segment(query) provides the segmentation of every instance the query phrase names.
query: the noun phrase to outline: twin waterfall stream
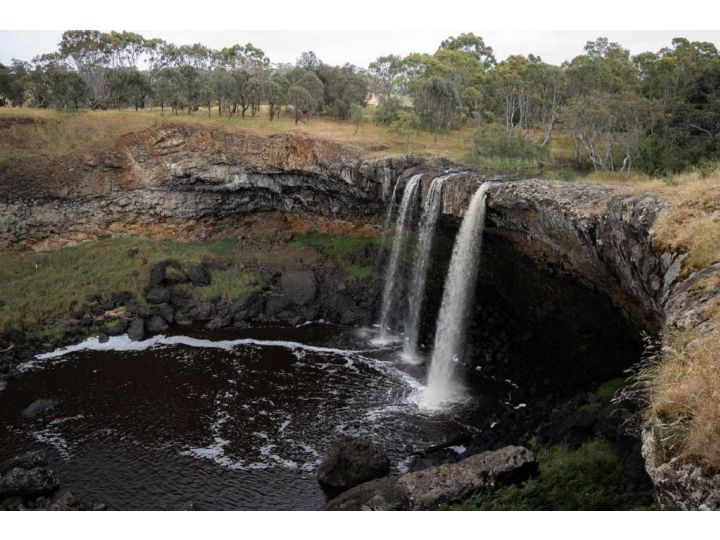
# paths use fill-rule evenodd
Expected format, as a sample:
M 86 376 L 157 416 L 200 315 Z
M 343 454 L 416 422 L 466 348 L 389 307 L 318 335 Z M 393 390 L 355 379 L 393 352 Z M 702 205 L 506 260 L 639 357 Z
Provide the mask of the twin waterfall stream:
M 441 210 L 443 185 L 453 174 L 436 177 L 432 181 L 423 199 L 424 207 L 419 217 L 422 174 L 411 177 L 406 183 L 395 223 L 393 241 L 386 270 L 380 319 L 380 336 L 376 341 L 381 344 L 403 339 L 402 361 L 420 365 L 424 360 L 419 348 L 419 333 L 427 279 L 438 218 Z M 439 409 L 466 400 L 466 393 L 462 383 L 456 375 L 455 365 L 461 360 L 468 318 L 475 291 L 484 229 L 487 193 L 490 183 L 483 183 L 473 196 L 456 237 L 437 321 L 433 350 L 429 358 L 427 385 L 411 397 L 419 406 L 429 409 Z M 398 186 L 397 182 L 393 189 L 385 219 L 383 235 L 387 235 L 395 205 Z M 403 270 L 403 260 L 412 261 L 409 272 Z M 410 230 L 417 224 L 417 234 Z

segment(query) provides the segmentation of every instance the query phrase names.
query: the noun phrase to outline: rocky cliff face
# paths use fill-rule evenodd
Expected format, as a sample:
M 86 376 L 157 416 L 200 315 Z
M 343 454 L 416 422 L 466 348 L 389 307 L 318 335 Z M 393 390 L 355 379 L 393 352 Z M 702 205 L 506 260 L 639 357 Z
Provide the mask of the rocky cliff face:
M 363 160 L 357 152 L 335 143 L 292 134 L 264 137 L 173 125 L 126 136 L 119 152 L 97 159 L 88 159 L 78 170 L 77 185 L 71 190 L 49 187 L 38 181 L 36 188 L 4 192 L 0 198 L 0 249 L 11 247 L 43 247 L 43 243 L 61 245 L 105 234 L 140 233 L 177 238 L 192 234 L 201 238 L 225 227 L 232 228 L 235 221 L 249 215 L 267 212 L 280 212 L 362 224 L 374 221 L 374 217 L 381 214 L 392 180 L 418 160 L 406 157 Z
M 77 170 L 78 184 L 71 189 L 32 188 L 0 192 L 0 249 L 62 245 L 105 234 L 143 234 L 166 238 L 201 238 L 223 233 L 241 235 L 265 222 L 272 233 L 279 215 L 317 225 L 343 221 L 349 227 L 377 227 L 396 177 L 401 183 L 415 173 L 425 171 L 423 191 L 439 172 L 410 157 L 363 160 L 359 152 L 331 142 L 287 134 L 265 137 L 173 125 L 126 136 L 116 154 L 86 160 Z M 443 218 L 448 224 L 459 223 L 476 188 L 484 181 L 498 181 L 489 193 L 487 233 L 503 240 L 543 272 L 567 280 L 605 297 L 636 329 L 654 335 L 668 334 L 679 328 L 702 328 L 709 323 L 707 313 L 720 293 L 699 292 L 692 285 L 701 278 L 720 273 L 720 265 L 714 265 L 680 281 L 682 254 L 658 252 L 653 243 L 653 222 L 669 204 L 653 196 L 626 194 L 621 188 L 540 180 L 507 181 L 461 170 L 447 181 L 443 194 Z M 665 504 L 689 508 L 716 507 L 719 480 L 702 476 L 699 470 L 680 463 L 664 463 L 649 425 L 645 440 L 647 468 Z

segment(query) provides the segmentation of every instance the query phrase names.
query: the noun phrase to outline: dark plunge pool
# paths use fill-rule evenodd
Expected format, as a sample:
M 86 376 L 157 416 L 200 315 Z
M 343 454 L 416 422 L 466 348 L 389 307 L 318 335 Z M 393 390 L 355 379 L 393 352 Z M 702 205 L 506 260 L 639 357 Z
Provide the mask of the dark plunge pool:
M 315 477 L 316 469 L 330 441 L 341 435 L 362 435 L 373 439 L 388 455 L 395 471 L 406 471 L 415 451 L 449 440 L 463 433 L 487 429 L 498 407 L 508 407 L 508 384 L 480 380 L 479 374 L 471 374 L 472 404 L 441 412 L 422 411 L 408 398 L 424 384 L 425 368 L 400 363 L 398 349 L 372 347 L 367 331 L 327 325 L 310 325 L 297 328 L 257 328 L 217 332 L 191 331 L 181 336 L 158 337 L 139 344 L 120 337 L 102 345 L 93 339 L 85 346 L 103 350 L 73 350 L 24 363 L 23 371 L 0 396 L 0 461 L 37 448 L 52 448 L 50 465 L 62 487 L 84 501 L 106 504 L 110 509 L 163 509 L 191 503 L 207 509 L 319 509 L 327 500 Z M 23 418 L 23 410 L 38 399 L 53 400 L 56 406 L 31 418 Z

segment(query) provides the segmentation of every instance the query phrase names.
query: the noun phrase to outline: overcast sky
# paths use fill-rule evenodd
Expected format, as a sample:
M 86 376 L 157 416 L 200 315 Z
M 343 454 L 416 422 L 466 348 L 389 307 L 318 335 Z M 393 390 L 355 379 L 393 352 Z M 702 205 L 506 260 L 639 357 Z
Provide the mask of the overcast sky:
M 411 52 L 434 52 L 441 41 L 450 35 L 456 35 L 464 31 L 471 31 L 483 36 L 487 44 L 494 48 L 497 59 L 501 60 L 512 54 L 536 54 L 548 63 L 559 64 L 581 53 L 585 42 L 602 35 L 619 42 L 634 54 L 649 50 L 655 51 L 670 44 L 672 37 L 683 36 L 695 41 L 711 41 L 720 47 L 720 31 L 667 31 L 663 30 L 637 31 L 616 30 L 612 31 L 487 31 L 468 29 L 469 30 L 377 31 L 347 30 L 343 31 L 264 31 L 260 30 L 238 31 L 215 30 L 211 31 L 143 30 L 138 32 L 147 37 L 158 37 L 177 44 L 200 42 L 212 48 L 220 48 L 234 44 L 251 42 L 265 51 L 273 62 L 294 62 L 302 51 L 312 50 L 327 64 L 341 64 L 348 62 L 365 67 L 378 56 L 391 53 L 405 55 Z M 63 31 L 0 31 L 0 62 L 8 64 L 12 58 L 28 60 L 39 54 L 55 50 Z

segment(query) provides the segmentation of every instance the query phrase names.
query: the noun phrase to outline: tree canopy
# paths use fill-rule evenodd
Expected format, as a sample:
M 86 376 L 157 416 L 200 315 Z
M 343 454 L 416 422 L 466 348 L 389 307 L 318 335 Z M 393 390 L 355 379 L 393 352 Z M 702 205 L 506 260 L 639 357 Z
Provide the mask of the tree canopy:
M 264 110 L 271 121 L 286 109 L 298 123 L 322 114 L 359 123 L 366 117 L 361 111 L 372 102 L 374 121 L 398 128 L 405 134 L 426 128 L 436 135 L 469 123 L 479 130 L 476 139 L 488 149 L 488 134 L 499 133 L 488 125 L 500 125 L 508 136 L 506 148 L 547 147 L 558 127 L 571 133 L 578 165 L 604 170 L 638 168 L 657 174 L 676 171 L 708 159 L 720 159 L 720 55 L 714 44 L 677 38 L 661 50 L 632 56 L 622 45 L 601 37 L 586 43 L 583 53 L 557 67 L 532 54 L 510 56 L 499 61 L 481 36 L 466 32 L 443 40 L 433 54 L 416 52 L 403 57 L 391 54 L 378 57 L 366 70 L 350 64 L 335 67 L 325 63 L 312 51 L 301 52 L 295 64 L 273 64 L 264 52 L 251 43 L 236 44 L 217 50 L 199 44 L 179 45 L 125 31 L 72 30 L 64 33 L 56 50 L 27 61 L 15 60 L 9 65 L 0 65 L 0 105 L 58 108 L 62 110 L 167 107 L 175 114 L 206 109 L 207 114 L 255 116 Z

